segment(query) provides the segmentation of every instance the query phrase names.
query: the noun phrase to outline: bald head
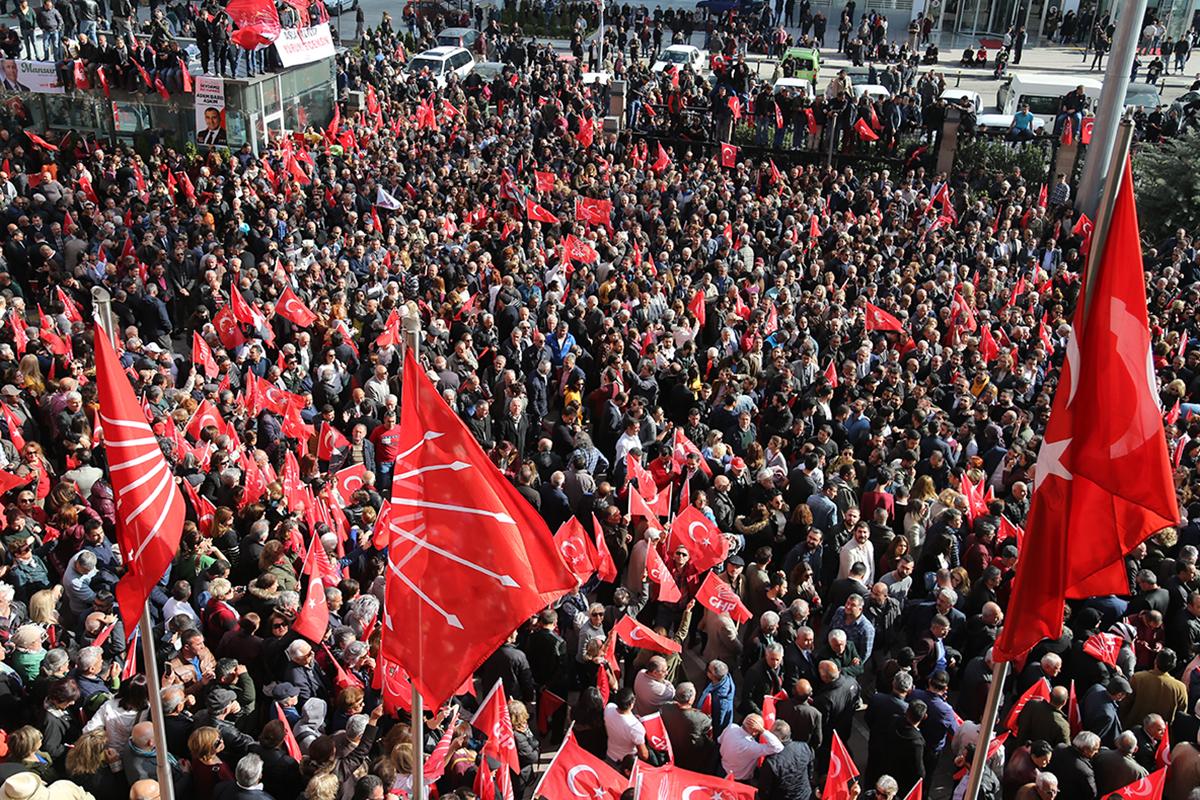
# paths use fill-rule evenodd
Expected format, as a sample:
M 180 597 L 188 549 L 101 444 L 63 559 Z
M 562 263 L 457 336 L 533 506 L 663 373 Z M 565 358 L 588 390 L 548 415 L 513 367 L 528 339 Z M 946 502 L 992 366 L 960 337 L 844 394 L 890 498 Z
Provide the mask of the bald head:
M 1050 703 L 1056 708 L 1061 708 L 1065 706 L 1069 699 L 1069 693 L 1067 688 L 1061 687 L 1055 687 L 1051 690 L 1050 697 Z
M 135 782 L 131 787 L 129 796 L 130 800 L 159 800 L 160 796 L 159 786 L 157 781 L 152 779 L 144 779 Z
M 154 737 L 153 724 L 150 722 L 143 722 L 135 725 L 132 729 L 130 736 L 131 742 L 140 749 L 145 750 L 150 750 L 154 748 Z

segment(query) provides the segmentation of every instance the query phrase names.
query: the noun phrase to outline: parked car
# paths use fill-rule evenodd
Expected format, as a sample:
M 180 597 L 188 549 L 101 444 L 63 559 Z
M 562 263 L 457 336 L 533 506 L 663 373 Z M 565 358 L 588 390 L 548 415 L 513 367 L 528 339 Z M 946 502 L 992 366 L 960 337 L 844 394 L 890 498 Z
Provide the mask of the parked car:
M 973 91 L 961 89 L 947 89 L 941 94 L 941 98 L 949 105 L 961 106 L 964 101 L 977 116 L 981 113 L 983 108 L 982 99 L 979 93 Z
M 652 66 L 652 72 L 659 73 L 672 66 L 682 69 L 690 69 L 697 74 L 701 74 L 704 64 L 703 53 L 697 48 L 691 45 L 676 44 L 668 47 L 660 52 L 659 57 Z
M 978 115 L 976 121 L 976 129 L 982 132 L 997 133 L 1005 133 L 1009 131 L 1014 119 L 1014 114 L 991 113 Z M 1043 133 L 1047 123 L 1046 119 L 1035 115 L 1032 124 L 1033 131 L 1039 134 Z
M 439 46 L 463 48 L 469 50 L 474 51 L 476 43 L 481 35 L 479 31 L 472 28 L 447 28 L 437 34 L 436 41 Z
M 1153 110 L 1162 104 L 1161 96 L 1155 88 L 1147 84 L 1138 84 L 1130 83 L 1128 87 L 1124 99 L 1124 107 L 1139 107 L 1149 110 Z
M 711 15 L 721 15 L 731 10 L 735 10 L 740 15 L 755 15 L 760 14 L 764 4 L 762 0 L 699 0 L 696 5 L 697 8 Z
M 475 62 L 470 52 L 460 47 L 435 47 L 420 54 L 409 61 L 408 72 L 415 75 L 427 69 L 439 88 L 445 87 L 450 74 L 456 74 L 460 80 L 470 74 Z
M 874 101 L 882 102 L 891 97 L 892 93 L 884 86 L 877 84 L 852 84 L 852 93 L 855 99 L 861 98 L 864 94 Z
M 795 78 L 802 79 L 815 86 L 816 81 L 820 71 L 821 59 L 819 50 L 814 48 L 793 47 L 786 50 L 780 62 L 780 66 L 791 58 L 796 64 Z
M 323 0 L 327 10 L 332 16 L 338 16 L 345 12 L 352 11 L 358 7 L 359 0 Z
M 784 77 L 777 80 L 773 87 L 775 92 L 778 93 L 786 89 L 790 89 L 799 96 L 806 97 L 813 97 L 813 92 L 812 85 L 808 80 L 797 78 L 788 78 Z

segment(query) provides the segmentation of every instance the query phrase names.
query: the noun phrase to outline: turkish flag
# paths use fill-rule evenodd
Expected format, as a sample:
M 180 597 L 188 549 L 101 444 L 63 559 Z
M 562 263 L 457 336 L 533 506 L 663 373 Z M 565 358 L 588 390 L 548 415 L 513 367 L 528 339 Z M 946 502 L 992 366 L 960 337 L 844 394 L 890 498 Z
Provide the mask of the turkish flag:
M 556 180 L 555 176 L 551 173 L 542 171 L 535 170 L 534 174 L 535 178 L 535 189 L 539 192 L 548 192 L 553 190 Z
M 642 780 L 640 796 L 644 798 L 669 798 L 673 800 L 747 800 L 754 800 L 757 790 L 752 786 L 713 776 L 685 770 L 672 764 L 654 768 L 639 761 L 638 773 Z
M 576 135 L 576 139 L 583 148 L 589 148 L 594 141 L 595 127 L 594 123 L 590 120 L 585 120 L 581 119 L 579 123 L 580 129 Z
M 506 764 L 514 771 L 520 772 L 519 762 L 508 705 L 503 686 L 499 678 L 483 700 L 470 724 L 488 736 L 482 752 L 497 759 L 502 766 Z
M 986 365 L 997 358 L 999 354 L 999 347 L 992 334 L 990 328 L 984 326 L 980 336 L 979 350 L 980 356 Z
M 832 739 L 826 780 L 821 800 L 850 800 L 849 782 L 858 776 L 859 772 L 851 756 L 835 730 Z
M 408 674 L 401 666 L 388 660 L 381 654 L 376 663 L 372 678 L 372 688 L 380 692 L 386 714 L 395 714 L 398 709 L 410 710 L 412 703 L 412 688 Z
M 335 451 L 350 445 L 350 441 L 330 423 L 324 421 L 317 447 L 317 459 L 325 461 L 331 460 Z
M 676 602 L 681 598 L 681 594 L 665 563 L 662 559 L 656 547 L 651 544 L 647 550 L 646 567 L 648 579 L 657 585 L 659 590 L 657 599 L 663 602 Z
M 577 742 L 572 733 L 568 733 L 562 745 L 544 774 L 536 794 L 548 800 L 568 800 L 581 797 L 592 798 L 596 800 L 619 800 L 628 782 L 626 778 L 606 763 L 582 748 Z
M 33 144 L 46 150 L 52 152 L 57 152 L 59 148 L 55 145 L 50 143 L 38 135 L 30 131 L 25 131 L 26 135 Z
M 282 723 L 284 732 L 284 743 L 289 756 L 299 762 L 303 756 L 298 743 L 291 726 L 278 702 L 273 702 L 277 718 Z
M 1164 730 L 1163 735 L 1157 746 L 1155 754 L 1155 764 L 1161 768 L 1169 767 L 1171 746 L 1170 743 L 1169 730 Z
M 208 535 L 215 517 L 216 508 L 212 502 L 198 493 L 190 481 L 185 479 L 181 482 L 197 520 L 197 525 L 202 534 Z M 209 465 L 205 464 L 205 469 Z
M 1080 713 L 1075 687 L 1075 682 L 1073 678 L 1069 684 L 1068 707 L 1068 718 L 1069 726 L 1072 737 L 1082 730 L 1081 714 Z
M 454 411 L 448 406 L 407 349 L 404 366 L 400 448 L 392 490 L 392 513 L 406 524 L 389 545 L 383 636 L 383 654 L 405 667 L 430 707 L 440 706 L 521 623 L 575 587 L 576 577 L 555 547 L 546 523 L 494 466 Z
M 684 433 L 681 428 L 676 428 L 672 446 L 672 471 L 680 474 L 686 463 L 687 456 L 694 453 L 700 456 L 699 466 L 707 476 L 712 477 L 712 471 L 707 462 L 703 457 L 699 449 Z
M 582 524 L 577 517 L 572 516 L 568 521 L 564 523 L 554 535 L 555 544 L 565 561 L 582 583 L 588 580 L 594 571 L 597 558 L 594 544 L 590 541 Z
M 659 173 L 665 170 L 670 164 L 670 158 L 660 142 L 657 145 L 657 156 L 655 162 L 651 165 L 654 172 Z
M 617 576 L 617 568 L 606 543 L 603 529 L 594 514 L 592 517 L 595 542 L 595 566 L 599 577 L 602 581 L 609 582 L 615 581 Z
M 253 310 L 242 295 L 240 290 L 235 284 L 230 291 L 231 307 L 234 318 L 241 324 L 253 326 L 257 324 L 257 320 Z
M 922 800 L 923 784 L 923 779 L 918 779 L 904 800 Z
M 862 140 L 870 142 L 879 140 L 879 136 L 869 125 L 865 119 L 859 118 L 854 125 L 854 129 L 858 134 Z
M 776 708 L 777 698 L 773 695 L 764 695 L 761 706 L 764 727 L 767 731 L 772 729 L 777 718 L 777 713 Z
M 334 476 L 334 491 L 344 505 L 349 505 L 353 493 L 363 487 L 366 470 L 365 464 L 360 463 L 338 471 Z
M 324 554 L 324 547 L 314 529 L 308 553 L 301 574 L 308 574 L 304 601 L 291 627 L 292 631 L 315 643 L 322 642 L 329 627 L 329 610 L 325 595 L 325 583 L 315 563 L 318 551 Z
M 575 202 L 575 218 L 595 225 L 601 225 L 612 230 L 611 217 L 613 209 L 612 202 L 609 200 L 578 197 Z
M 671 523 L 668 547 L 672 549 L 681 545 L 688 550 L 693 567 L 700 572 L 716 566 L 724 562 L 728 552 L 728 543 L 718 527 L 701 512 L 689 503 L 675 518 Z
M 31 482 L 34 477 L 33 473 L 29 473 L 24 476 L 17 476 L 9 472 L 0 471 L 0 496 L 14 488 L 25 485 Z
M 222 433 L 226 430 L 226 424 L 216 406 L 206 399 L 200 404 L 183 432 L 195 440 L 199 441 L 202 431 L 205 427 L 214 426 Z
M 659 523 L 658 515 L 654 509 L 650 506 L 639 492 L 631 485 L 628 489 L 628 512 L 631 517 L 641 516 L 657 526 Z
M 633 647 L 648 649 L 668 655 L 681 652 L 681 647 L 679 643 L 662 636 L 646 626 L 638 622 L 632 616 L 624 615 L 614 627 L 613 631 L 622 641 Z
M 376 347 L 383 348 L 392 347 L 398 344 L 402 341 L 402 335 L 400 329 L 400 322 L 398 313 L 396 309 L 392 309 L 385 322 L 384 330 L 376 339 L 374 343 Z
M 815 118 L 815 114 L 812 108 L 804 108 L 804 112 L 806 119 L 806 127 L 809 134 L 815 136 L 818 131 L 818 126 Z
M 869 302 L 865 302 L 865 328 L 869 331 L 874 330 L 893 331 L 898 332 L 903 330 L 903 326 L 898 318 Z
M 1015 731 L 1017 719 L 1020 712 L 1029 701 L 1035 698 L 1039 698 L 1048 701 L 1050 697 L 1050 688 L 1048 683 L 1044 678 L 1040 678 L 1028 688 L 1014 704 L 1006 718 L 1004 727 L 1010 731 Z
M 1083 647 L 1083 652 L 1090 655 L 1100 661 L 1114 667 L 1117 665 L 1117 661 L 1123 640 L 1120 636 L 1110 633 L 1097 633 L 1088 638 Z
M 687 308 L 695 316 L 700 327 L 704 327 L 706 320 L 705 293 L 702 289 L 697 289 L 688 304 Z
M 829 366 L 823 371 L 823 376 L 829 384 L 831 388 L 837 388 L 839 385 L 839 381 L 836 366 L 836 358 L 831 360 Z
M 527 219 L 550 224 L 556 224 L 560 221 L 556 216 L 529 198 L 526 198 L 525 210 Z
M 1124 800 L 1162 800 L 1167 773 L 1166 768 L 1160 768 L 1146 777 L 1140 779 L 1117 790 L 1110 796 L 1118 796 Z
M 198 331 L 193 331 L 193 337 L 192 360 L 194 364 L 203 366 L 205 375 L 210 379 L 216 376 L 219 372 L 219 368 L 212 353 L 211 348 Z
M 1150 356 L 1151 338 L 1147 319 L 1141 248 L 1130 168 L 1127 161 L 1113 212 L 1110 232 L 1096 269 L 1088 271 L 1095 286 L 1086 320 L 1080 303 L 1035 470 L 1036 487 L 1027 524 L 1026 546 L 1016 572 L 1007 618 L 995 648 L 996 661 L 1011 661 L 1030 649 L 1043 637 L 1060 635 L 1065 599 L 1128 592 L 1124 555 L 1154 532 L 1178 523 L 1179 515 Z M 1074 424 L 1075 408 L 1085 409 L 1086 417 Z M 1100 416 L 1090 412 L 1098 407 L 1106 411 Z
M 729 584 L 717 577 L 715 573 L 709 572 L 696 595 L 697 602 L 717 614 L 728 614 L 739 624 L 747 622 L 752 618 L 752 614 L 742 602 Z
M 670 740 L 660 712 L 655 713 L 639 718 L 645 731 L 646 745 L 653 750 L 666 753 L 668 762 L 673 762 L 673 753 Z
M 15 448 L 19 451 L 24 449 L 26 442 L 22 434 L 21 424 L 15 413 L 7 404 L 0 402 L 0 415 L 3 416 L 10 439 Z
M 739 147 L 728 143 L 721 143 L 720 148 L 720 157 L 721 165 L 726 168 L 734 168 L 736 165 Z
M 1166 416 L 1165 421 L 1167 425 L 1173 425 L 1179 420 L 1181 400 L 1177 398 L 1173 406 Z
M 285 287 L 275 304 L 275 311 L 298 327 L 307 328 L 316 320 L 317 315 L 313 312 L 302 302 L 289 285 Z
M 213 322 L 223 346 L 227 349 L 231 350 L 241 346 L 245 343 L 245 339 L 229 306 L 224 306 L 213 318 Z
M 97 323 L 94 327 L 95 357 L 100 419 L 104 429 L 104 443 L 118 519 L 117 537 L 126 570 L 115 590 L 126 631 L 136 629 L 149 594 L 163 576 L 178 550 L 185 517 L 184 502 L 171 470 L 133 392 L 119 359 L 105 331 Z
M 1072 231 L 1074 235 L 1081 237 L 1082 241 L 1080 249 L 1082 253 L 1086 255 L 1090 248 L 1091 239 L 1094 229 L 1094 222 L 1085 214 L 1081 212 Z
M 1005 742 L 1009 737 L 1010 733 L 1007 731 L 998 736 L 994 736 L 989 744 L 986 756 L 984 761 L 990 761 L 1003 746 Z M 969 771 L 969 767 L 964 767 L 955 773 L 954 777 L 955 781 L 961 780 Z M 956 714 L 956 718 L 960 726 L 964 723 Z

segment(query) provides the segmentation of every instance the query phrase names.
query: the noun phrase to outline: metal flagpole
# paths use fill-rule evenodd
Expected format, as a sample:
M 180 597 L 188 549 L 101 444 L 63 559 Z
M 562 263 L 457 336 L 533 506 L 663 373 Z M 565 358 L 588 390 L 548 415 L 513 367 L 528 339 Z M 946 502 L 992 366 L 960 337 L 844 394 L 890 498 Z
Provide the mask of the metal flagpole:
M 595 72 L 604 72 L 604 49 L 605 19 L 604 15 L 605 9 L 605 0 L 598 0 L 599 10 L 599 30 L 598 65 Z
M 1141 26 L 1148 0 L 1131 0 L 1129 5 L 1122 4 L 1121 15 L 1110 52 L 1092 135 L 1077 194 L 1077 205 L 1095 220 L 1101 203 L 1102 185 L 1106 175 L 1111 176 L 1111 166 L 1117 164 L 1115 144 L 1119 125 L 1124 109 L 1124 98 L 1129 85 L 1132 66 L 1140 36 Z
M 1003 686 L 1010 669 L 1009 662 L 994 663 L 991 684 L 982 718 L 968 785 L 964 800 L 977 800 L 982 780 L 983 770 L 987 769 L 986 765 L 988 748 L 994 732 L 999 710 Z
M 1124 173 L 1125 161 L 1128 156 L 1132 141 L 1134 128 L 1130 119 L 1123 119 L 1117 130 L 1110 165 L 1107 172 L 1102 192 L 1098 200 L 1094 227 L 1088 256 L 1083 290 L 1084 314 L 1085 319 L 1090 307 L 1096 281 L 1094 281 L 1099 255 L 1104 250 L 1118 193 Z
M 425 737 L 423 699 L 415 683 L 409 675 L 412 697 L 412 736 L 413 746 L 412 787 L 411 794 L 412 800 L 424 800 L 426 796 L 424 785 L 424 741 Z M 419 357 L 421 331 L 420 318 L 415 304 L 409 304 L 399 310 L 408 312 L 401 315 L 401 324 L 404 330 L 403 342 L 411 348 L 414 359 Z
M 149 600 L 145 602 L 139 625 L 148 695 L 155 742 L 157 777 L 160 795 L 164 797 L 174 797 L 169 757 L 169 750 L 165 733 L 164 714 L 161 701 L 160 686 Z M 96 286 L 91 289 L 96 314 L 99 324 L 115 348 L 117 343 L 114 320 L 111 306 L 112 300 L 110 293 L 104 287 Z

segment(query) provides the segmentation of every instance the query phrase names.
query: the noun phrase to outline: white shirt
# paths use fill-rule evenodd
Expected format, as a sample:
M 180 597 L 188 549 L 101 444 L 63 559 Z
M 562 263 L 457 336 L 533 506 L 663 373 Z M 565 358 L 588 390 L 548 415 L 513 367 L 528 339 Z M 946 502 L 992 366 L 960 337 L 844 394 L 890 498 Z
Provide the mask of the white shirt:
M 619 438 L 616 444 L 615 453 L 615 459 L 614 463 L 622 463 L 626 454 L 631 450 L 635 448 L 641 448 L 641 440 L 637 433 L 631 434 L 623 433 Z
M 719 738 L 722 767 L 734 780 L 745 780 L 752 777 L 759 758 L 779 753 L 784 747 L 781 741 L 770 731 L 764 731 L 761 743 L 753 737 L 739 725 L 729 725 Z
M 163 611 L 165 620 L 169 620 L 178 615 L 186 615 L 195 621 L 199 622 L 198 616 L 188 601 L 179 601 L 171 597 L 164 605 Z
M 866 575 L 863 579 L 863 583 L 868 586 L 872 585 L 875 566 L 875 560 L 873 546 L 869 539 L 860 545 L 853 538 L 842 547 L 840 554 L 840 564 L 838 579 L 848 578 L 852 566 L 856 562 L 862 562 L 866 567 Z
M 614 703 L 610 703 L 606 706 L 604 716 L 607 735 L 607 756 L 610 761 L 618 763 L 627 756 L 638 752 L 638 746 L 645 744 L 645 731 L 643 725 L 632 712 L 620 713 Z

